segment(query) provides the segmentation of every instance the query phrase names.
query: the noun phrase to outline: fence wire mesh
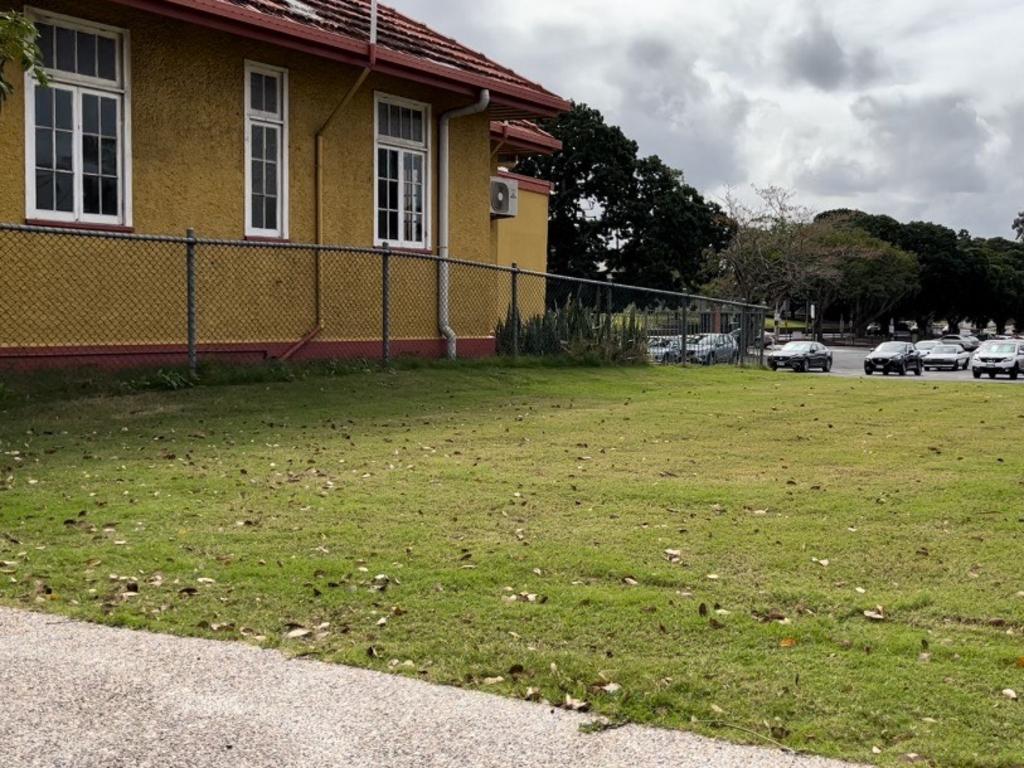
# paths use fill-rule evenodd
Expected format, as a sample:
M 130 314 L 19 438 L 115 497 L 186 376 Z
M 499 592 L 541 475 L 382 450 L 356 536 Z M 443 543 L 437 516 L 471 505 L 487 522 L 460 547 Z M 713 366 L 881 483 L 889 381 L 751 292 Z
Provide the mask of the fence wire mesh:
M 391 359 L 408 355 L 431 357 L 538 356 L 560 355 L 616 361 L 667 364 L 763 364 L 766 313 L 763 307 L 646 288 L 525 271 L 512 267 L 379 249 L 207 239 L 193 236 L 157 237 L 0 224 L 0 368 L 191 366 L 214 360 L 234 362 L 318 359 Z

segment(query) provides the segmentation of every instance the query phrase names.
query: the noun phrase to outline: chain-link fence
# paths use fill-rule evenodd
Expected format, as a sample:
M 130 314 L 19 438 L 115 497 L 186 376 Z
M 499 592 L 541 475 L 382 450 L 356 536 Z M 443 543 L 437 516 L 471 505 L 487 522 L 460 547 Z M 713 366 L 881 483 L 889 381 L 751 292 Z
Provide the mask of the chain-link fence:
M 757 365 L 764 363 L 765 307 L 592 280 L 584 280 L 423 254 L 321 245 L 204 239 L 193 235 L 166 237 L 11 225 L 0 225 L 0 369 L 87 366 L 114 367 L 197 366 L 205 361 L 252 362 L 269 360 L 378 359 L 387 362 L 400 356 L 459 357 L 560 355 L 626 362 Z

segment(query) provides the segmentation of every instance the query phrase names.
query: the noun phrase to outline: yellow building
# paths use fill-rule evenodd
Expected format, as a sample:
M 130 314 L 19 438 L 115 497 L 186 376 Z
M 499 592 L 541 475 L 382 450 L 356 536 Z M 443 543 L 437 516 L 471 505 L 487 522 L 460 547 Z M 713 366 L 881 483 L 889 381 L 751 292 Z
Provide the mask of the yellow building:
M 125 234 L 183 236 L 190 227 L 199 238 L 237 241 L 249 245 L 200 245 L 196 255 L 197 325 L 202 350 L 245 357 L 375 355 L 381 331 L 380 256 L 312 246 L 388 247 L 409 256 L 391 260 L 392 335 L 396 352 L 482 354 L 493 351 L 493 323 L 508 310 L 502 299 L 504 274 L 411 258 L 430 255 L 545 271 L 548 185 L 504 171 L 518 154 L 556 151 L 559 143 L 527 121 L 567 110 L 568 103 L 538 85 L 385 6 L 375 15 L 368 0 L 40 0 L 30 4 L 0 2 L 0 9 L 22 10 L 36 23 L 50 83 L 44 88 L 8 64 L 8 78 L 19 85 L 0 113 L 0 222 Z M 133 353 L 180 358 L 186 282 L 178 243 L 0 232 L 0 360 L 131 361 Z M 518 216 L 498 219 L 492 213 L 493 178 L 519 183 Z

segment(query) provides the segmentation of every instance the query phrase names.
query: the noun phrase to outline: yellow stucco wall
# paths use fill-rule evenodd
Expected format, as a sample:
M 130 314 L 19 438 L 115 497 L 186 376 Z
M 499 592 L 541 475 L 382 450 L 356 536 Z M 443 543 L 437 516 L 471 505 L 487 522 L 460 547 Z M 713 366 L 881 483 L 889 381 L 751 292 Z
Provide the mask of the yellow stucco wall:
M 506 266 L 517 264 L 520 269 L 537 272 L 547 272 L 549 195 L 520 188 L 518 217 L 493 220 L 491 241 L 494 263 Z M 545 308 L 545 281 L 541 278 L 524 276 L 520 282 L 519 295 L 520 313 L 525 317 L 543 313 Z
M 39 0 L 31 6 L 128 29 L 130 44 L 134 230 L 146 234 L 182 234 L 190 226 L 202 237 L 241 239 L 244 235 L 244 66 L 246 59 L 289 69 L 290 240 L 305 243 L 315 242 L 315 133 L 356 79 L 360 70 L 289 50 L 158 17 L 101 1 Z M 63 239 L 1 253 L 9 278 L 0 281 L 8 316 L 18 319 L 0 332 L 0 346 L 178 343 L 182 341 L 184 289 L 183 252 L 176 246 L 145 247 L 100 241 Z M 199 249 L 199 336 L 202 342 L 294 341 L 309 330 L 313 317 L 315 273 L 313 252 L 222 247 Z M 372 246 L 374 211 L 374 92 L 381 92 L 431 104 L 432 247 L 437 248 L 437 124 L 440 113 L 471 101 L 466 97 L 373 73 L 332 126 L 325 138 L 324 243 Z M 488 188 L 490 169 L 489 115 L 484 114 L 454 121 L 452 135 L 451 253 L 455 258 L 494 262 Z M 377 338 L 380 327 L 379 258 L 330 252 L 322 257 L 323 340 Z M 395 259 L 392 271 L 393 334 L 408 338 L 436 338 L 437 271 L 433 264 Z M 23 89 L 20 73 L 9 68 L 18 89 L 0 113 L 0 222 L 25 220 Z M 485 336 L 493 332 L 492 290 L 453 300 L 453 321 L 460 336 Z M 474 285 L 494 283 L 493 273 L 474 278 Z M 0 3 L 0 9 L 21 8 L 21 4 Z

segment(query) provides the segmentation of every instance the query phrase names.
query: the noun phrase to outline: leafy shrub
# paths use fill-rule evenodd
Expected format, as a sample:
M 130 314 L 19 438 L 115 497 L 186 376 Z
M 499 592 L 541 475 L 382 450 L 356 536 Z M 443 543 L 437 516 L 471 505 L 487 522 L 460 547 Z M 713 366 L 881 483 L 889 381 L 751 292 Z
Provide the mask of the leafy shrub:
M 563 356 L 576 360 L 623 364 L 641 363 L 647 361 L 647 318 L 632 305 L 619 313 L 602 313 L 570 297 L 564 305 L 524 319 L 514 316 L 511 307 L 504 321 L 499 322 L 496 332 L 498 354 L 509 356 L 514 354 L 516 324 L 518 323 L 519 354 L 535 357 Z

